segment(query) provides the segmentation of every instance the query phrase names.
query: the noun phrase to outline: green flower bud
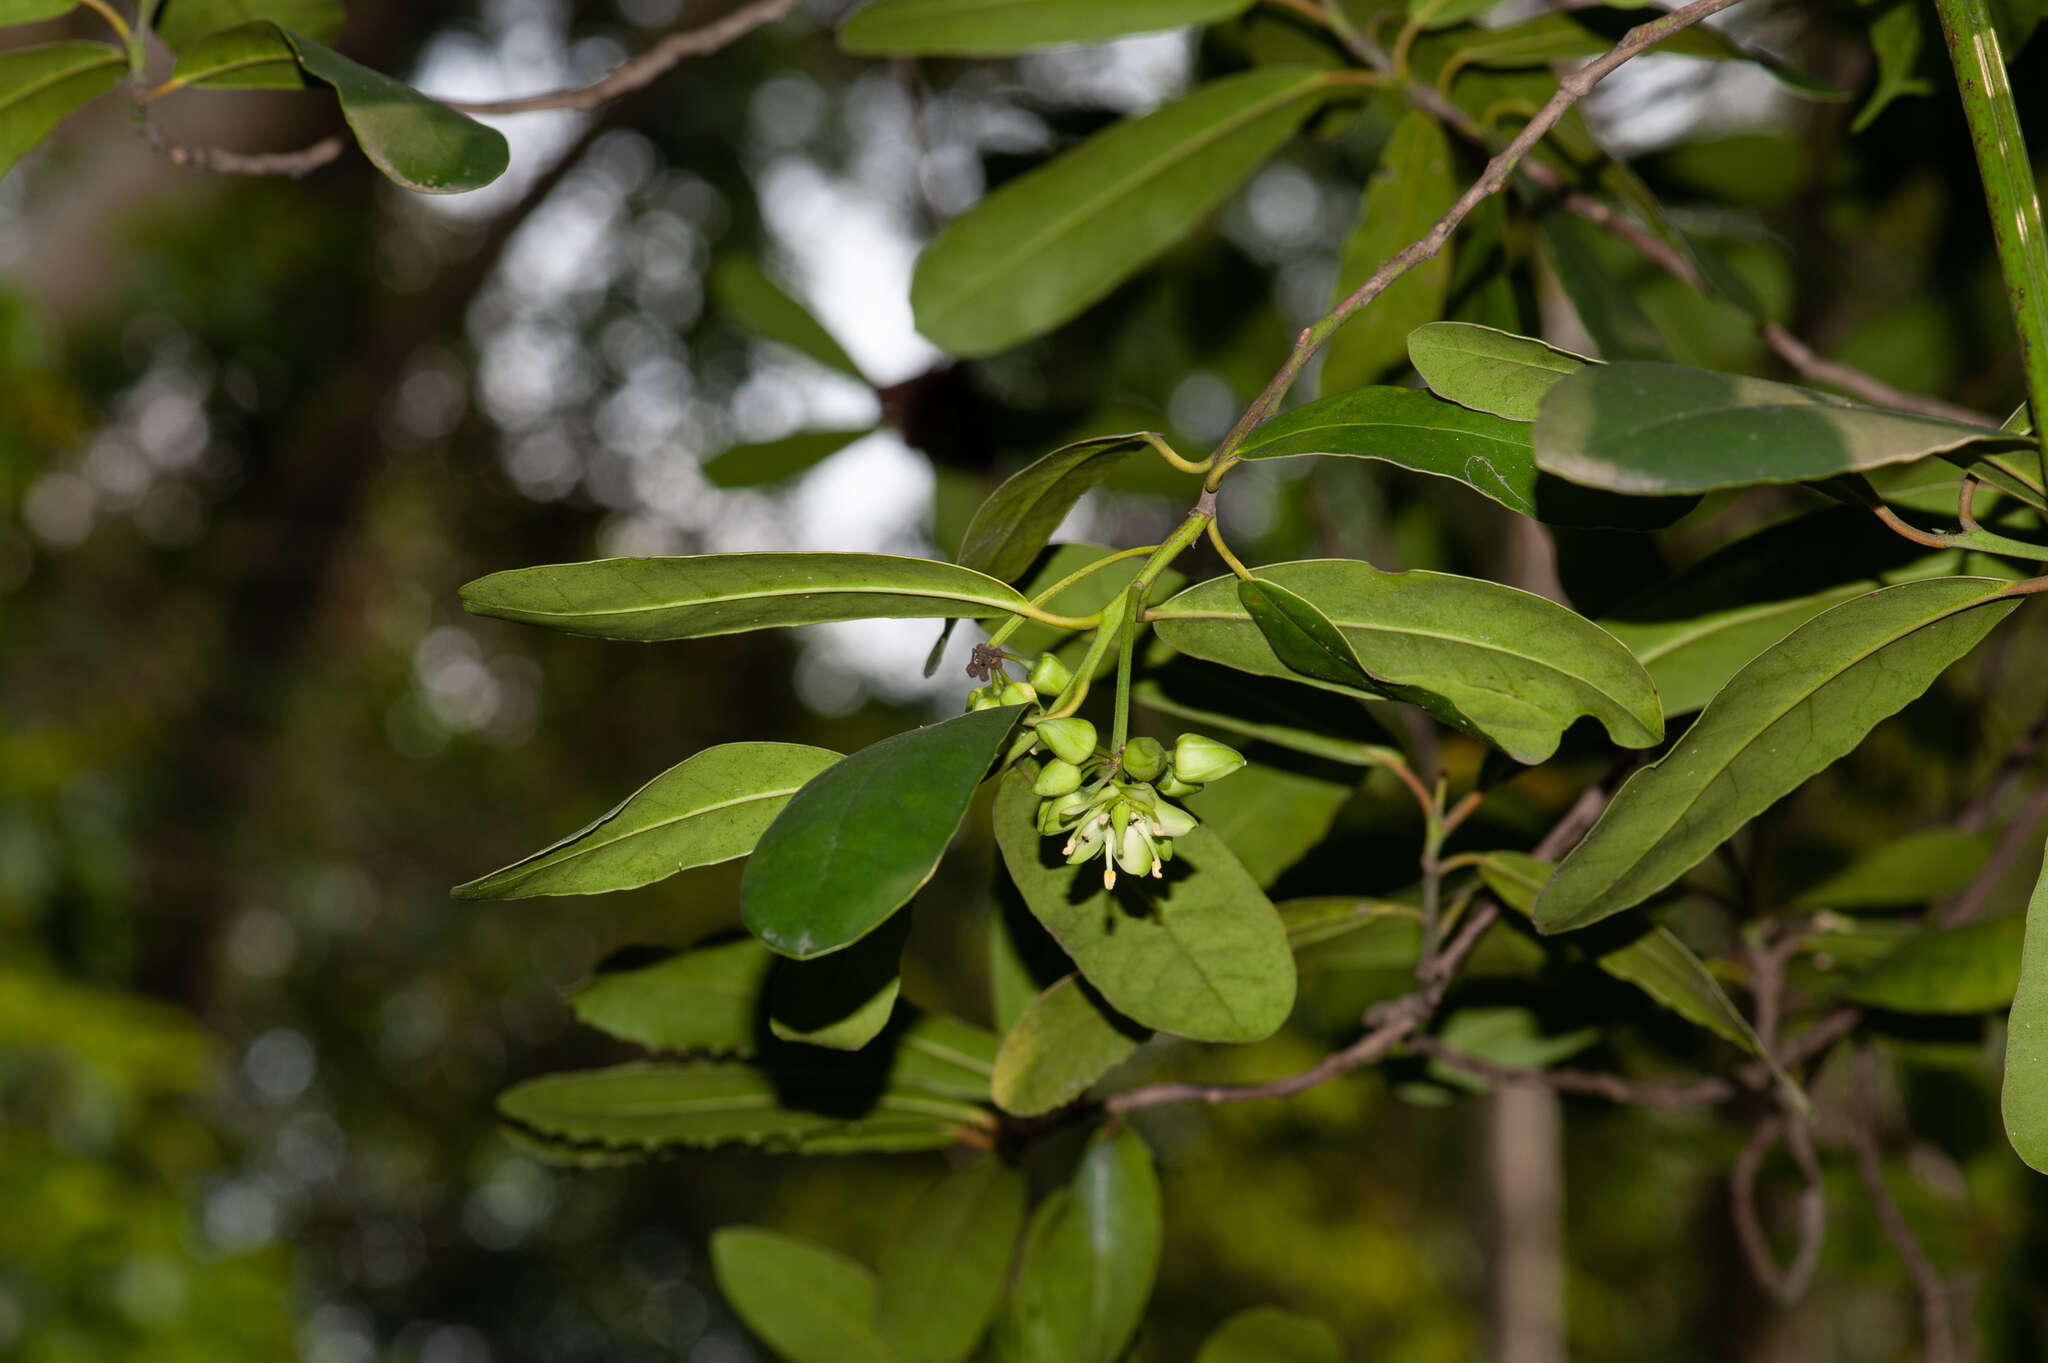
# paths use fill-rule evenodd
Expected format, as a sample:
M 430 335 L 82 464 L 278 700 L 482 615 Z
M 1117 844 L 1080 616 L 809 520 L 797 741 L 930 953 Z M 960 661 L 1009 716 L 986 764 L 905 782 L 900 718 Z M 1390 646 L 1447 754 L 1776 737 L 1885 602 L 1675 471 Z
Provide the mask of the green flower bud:
M 1037 699 L 1037 693 L 1028 683 L 1008 682 L 1001 686 L 998 696 L 998 703 L 1002 705 L 1024 705 L 1034 703 Z
M 1224 778 L 1246 765 L 1246 759 L 1235 750 L 1215 740 L 1199 734 L 1182 734 L 1176 743 L 1173 758 L 1174 773 L 1181 779 L 1201 786 Z
M 1082 782 L 1082 772 L 1078 766 L 1060 759 L 1054 759 L 1046 764 L 1034 783 L 1033 789 L 1036 794 L 1049 797 L 1066 795 L 1077 790 Z
M 1099 854 L 1103 850 L 1109 831 L 1106 822 L 1091 818 L 1077 830 L 1064 847 L 1067 864 L 1079 864 Z
M 992 684 L 987 686 L 979 687 L 969 692 L 967 698 L 967 710 L 973 712 L 995 707 L 1001 703 L 998 698 L 998 688 Z
M 1152 841 L 1146 834 L 1141 823 L 1133 822 L 1125 830 L 1118 844 L 1116 858 L 1117 866 L 1129 875 L 1150 875 L 1157 861 L 1153 853 Z
M 1028 674 L 1028 681 L 1041 695 L 1056 696 L 1063 692 L 1071 682 L 1070 670 L 1052 653 L 1042 653 Z
M 1197 820 L 1189 813 L 1173 805 L 1160 801 L 1155 808 L 1150 820 L 1161 836 L 1171 838 L 1185 835 L 1196 826 Z
M 1168 767 L 1168 755 L 1162 744 L 1148 736 L 1131 739 L 1124 749 L 1122 763 L 1124 771 L 1135 780 L 1149 783 L 1164 774 Z
M 1193 794 L 1200 790 L 1200 786 L 1180 778 L 1176 773 L 1170 773 L 1157 783 L 1158 792 L 1163 795 L 1178 798 Z
M 1090 807 L 1089 802 L 1077 793 L 1067 793 L 1046 800 L 1041 804 L 1037 818 L 1038 829 L 1043 834 L 1050 835 L 1076 822 Z
M 1089 721 L 1074 716 L 1046 721 L 1037 726 L 1034 733 L 1059 759 L 1078 766 L 1087 762 L 1095 753 L 1097 738 L 1095 726 Z

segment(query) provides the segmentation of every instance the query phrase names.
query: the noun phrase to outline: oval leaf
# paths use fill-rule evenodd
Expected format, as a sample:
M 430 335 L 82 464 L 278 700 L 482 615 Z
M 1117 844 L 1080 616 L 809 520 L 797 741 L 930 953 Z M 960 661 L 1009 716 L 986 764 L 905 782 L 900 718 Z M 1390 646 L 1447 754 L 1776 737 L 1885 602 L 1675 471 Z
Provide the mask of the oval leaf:
M 1077 975 L 1069 975 L 1051 985 L 1030 1004 L 1005 1035 L 997 1056 L 991 1091 L 997 1105 L 1017 1116 L 1036 1116 L 1050 1112 L 1080 1097 L 1089 1086 L 1131 1055 L 1150 1033 L 1118 1014 Z
M 744 553 L 663 558 L 615 559 L 508 570 L 468 583 L 461 592 L 470 612 L 586 636 L 643 641 L 684 639 L 779 627 L 868 618 L 981 618 L 1013 612 L 1026 601 L 1008 585 L 971 570 L 932 560 L 876 554 Z
M 745 938 L 673 953 L 647 962 L 644 951 L 600 966 L 598 974 L 569 993 L 569 1002 L 578 1020 L 618 1038 L 656 1050 L 750 1056 L 756 1049 L 756 1020 L 762 991 L 776 957 L 752 938 Z
M 1083 495 L 1115 470 L 1128 456 L 1147 445 L 1149 432 L 1090 438 L 1055 450 L 1008 478 L 977 509 L 964 536 L 957 559 L 960 565 L 1009 582 L 1023 574 L 1046 546 L 1055 530 Z
M 873 55 L 1000 56 L 1056 45 L 1102 42 L 1128 35 L 1220 22 L 1246 11 L 1254 0 L 1070 0 L 876 0 L 855 12 L 839 30 L 840 46 L 850 53 Z
M 1639 663 L 1599 627 L 1547 599 L 1488 582 L 1429 572 L 1388 574 L 1355 560 L 1313 560 L 1263 566 L 1258 575 L 1309 601 L 1341 631 L 1380 694 L 1418 704 L 1443 721 L 1498 746 L 1519 762 L 1540 763 L 1554 752 L 1564 730 L 1583 713 L 1597 717 L 1615 742 L 1639 748 L 1659 741 L 1662 724 L 1654 688 Z M 1162 641 L 1193 656 L 1259 675 L 1293 677 L 1238 602 L 1234 577 L 1199 584 L 1164 603 L 1152 616 Z
M 331 40 L 343 26 L 344 14 L 340 0 L 164 0 L 154 24 L 155 30 L 172 48 L 180 50 L 218 31 L 262 19 L 324 41 Z
M 721 1293 L 748 1328 L 790 1363 L 898 1363 L 880 1334 L 877 1315 L 878 1287 L 872 1271 L 838 1253 L 800 1239 L 753 1227 L 728 1227 L 713 1233 L 710 1243 L 712 1266 Z
M 1069 1188 L 1059 1190 L 1039 1205 L 1024 1243 L 1006 1325 L 1008 1352 L 1002 1355 L 1019 1363 L 1116 1363 L 1139 1324 L 1156 1275 L 1163 1236 L 1161 1194 L 1149 1151 L 1136 1133 L 1127 1127 L 1112 1138 L 1101 1138 L 1086 1152 Z
M 797 744 L 748 742 L 714 746 L 670 768 L 593 823 L 519 862 L 455 888 L 455 897 L 476 900 L 607 892 L 642 887 L 685 869 L 745 856 L 799 788 L 840 759 L 836 752 Z
M 113 87 L 127 68 L 125 56 L 114 47 L 92 42 L 61 42 L 0 52 L 0 177 L 4 175 L 28 152 L 44 140 L 65 116 Z
M 2045 860 L 2027 909 L 2020 975 L 2008 1024 L 2002 1092 L 2002 1115 L 2009 1141 L 2022 1160 L 2038 1171 L 2048 1174 L 2048 855 Z
M 1947 666 L 1965 654 L 2018 603 L 1998 595 L 2005 584 L 1982 578 L 1944 578 L 1886 588 L 1827 610 L 1754 659 L 1718 694 L 1670 753 L 1628 779 L 1586 838 L 1563 862 L 1534 905 L 1535 922 L 1545 932 L 1567 931 L 1631 907 L 1670 884 L 1760 812 L 1856 747 L 1871 729 L 1926 690 Z
M 1534 431 L 1538 467 L 1577 483 L 1641 495 L 1696 493 L 1751 484 L 1814 481 L 1850 471 L 1882 467 L 1980 443 L 2009 442 L 2015 438 L 2004 431 L 1858 404 L 1792 385 L 1668 364 L 1626 363 L 1589 367 L 1566 377 L 1545 398 Z
M 1289 139 L 1329 86 L 1326 74 L 1304 69 L 1265 68 L 1217 80 L 1141 119 L 1115 125 L 1055 160 L 1003 186 L 947 228 L 920 257 L 912 282 L 912 302 L 919 330 L 942 349 L 963 356 L 990 355 L 1046 332 L 1073 318 L 1188 232 Z
M 1465 322 L 1435 322 L 1408 332 L 1407 351 L 1411 362 L 1432 391 L 1452 403 L 1517 422 L 1534 422 L 1542 399 L 1564 376 L 1598 362 L 1532 338 Z
M 353 62 L 301 33 L 280 26 L 306 72 L 334 88 L 345 119 L 367 157 L 385 176 L 401 186 L 422 193 L 458 193 L 480 188 L 501 176 L 509 164 L 509 148 L 503 135 L 390 77 Z
M 748 929 L 776 952 L 803 960 L 850 946 L 892 916 L 927 882 L 960 826 L 973 795 L 1010 736 L 1024 707 L 1008 705 L 972 713 L 873 744 L 825 771 L 800 790 L 762 836 L 742 880 L 742 914 Z
M 1847 985 L 1842 995 L 1853 1003 L 1913 1014 L 1962 1015 L 2005 1010 L 2012 1002 L 2021 974 L 2025 918 L 2018 916 L 2005 917 L 1947 928 L 1934 928 L 1913 935 Z
M 1041 837 L 1033 824 L 1039 799 L 1031 790 L 1033 777 L 1025 763 L 1005 774 L 997 793 L 994 827 L 1006 866 L 1029 908 L 1111 1006 L 1141 1025 L 1199 1040 L 1248 1041 L 1267 1037 L 1284 1022 L 1294 1002 L 1295 976 L 1283 926 L 1263 891 L 1210 829 L 1200 826 L 1174 842 L 1175 857 L 1164 879 L 1120 876 L 1115 892 L 1102 889 L 1099 865 L 1066 866 L 1058 839 Z
M 878 1311 L 882 1334 L 898 1363 L 953 1363 L 967 1357 L 985 1330 L 998 1305 L 1026 1213 L 1027 1189 L 1023 1174 L 992 1157 L 951 1172 L 920 1196 L 883 1254 Z
M 1194 1363 L 1341 1363 L 1341 1340 L 1327 1324 L 1272 1307 L 1253 1307 L 1233 1315 L 1206 1338 Z
M 298 89 L 306 84 L 296 53 L 274 23 L 252 22 L 209 34 L 179 50 L 173 78 L 177 85 L 223 89 Z

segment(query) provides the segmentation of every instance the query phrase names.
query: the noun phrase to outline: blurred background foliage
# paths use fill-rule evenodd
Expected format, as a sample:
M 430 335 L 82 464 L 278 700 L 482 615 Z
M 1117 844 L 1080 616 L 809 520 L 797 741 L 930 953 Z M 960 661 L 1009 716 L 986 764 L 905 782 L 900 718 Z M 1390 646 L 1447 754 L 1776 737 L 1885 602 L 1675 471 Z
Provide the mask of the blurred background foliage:
M 1062 332 L 992 361 L 953 367 L 913 335 L 905 299 L 910 259 L 934 225 L 1057 146 L 1219 70 L 1313 53 L 1300 30 L 1265 9 L 1226 28 L 992 63 L 871 64 L 837 54 L 828 35 L 842 5 L 822 1 L 598 114 L 513 118 L 514 172 L 488 192 L 432 203 L 391 190 L 358 157 L 302 183 L 212 178 L 170 167 L 102 109 L 0 185 L 0 1355 L 27 1360 L 743 1360 L 758 1356 L 711 1286 L 704 1236 L 734 1219 L 779 1224 L 868 1258 L 939 1158 L 818 1162 L 724 1153 L 590 1172 L 544 1167 L 495 1129 L 493 1095 L 519 1077 L 616 1058 L 618 1048 L 573 1025 L 561 992 L 625 944 L 685 944 L 736 921 L 734 865 L 606 899 L 457 905 L 446 888 L 576 827 L 685 754 L 743 736 L 852 748 L 957 707 L 966 638 L 926 682 L 927 623 L 884 622 L 648 648 L 554 637 L 463 617 L 456 586 L 495 568 L 608 554 L 790 547 L 945 552 L 996 477 L 1066 437 L 1147 424 L 1195 450 L 1217 438 L 1326 299 L 1395 106 L 1327 114 L 1201 234 Z M 1893 383 L 1988 408 L 2018 390 L 2001 293 L 1960 114 L 1942 76 L 1850 138 L 1854 104 L 1793 104 L 1747 67 L 1645 61 L 1593 103 L 1593 125 L 1801 336 Z M 1478 1100 L 1395 1066 L 1276 1105 L 1161 1113 L 1147 1123 L 1168 1187 L 1169 1249 L 1144 1356 L 1175 1360 L 1237 1306 L 1276 1302 L 1337 1324 L 1357 1356 L 1448 1363 L 1482 1352 L 1486 1222 Z M 1901 1361 L 1917 1351 L 1905 1278 L 1860 1196 L 1844 1182 L 1816 1292 L 1781 1312 L 1752 1285 L 1729 1230 L 1725 1174 L 1741 1133 L 1708 1117 L 1567 1104 L 1564 1149 L 1572 1358 Z M 1737 526 L 1793 510 L 1792 493 L 1711 506 L 1661 542 L 1542 534 L 1457 487 L 1344 460 L 1245 468 L 1225 509 L 1240 548 L 1265 559 L 1344 553 L 1549 587 L 1597 614 L 1653 553 L 1680 562 Z M 1902 1037 L 1895 1191 L 1961 1300 L 1976 1358 L 2038 1360 L 2048 1334 L 2048 1197 L 1995 1129 L 1996 1048 L 1973 1031 Z M 1983 665 L 1917 705 L 1763 827 L 1813 874 L 1955 810 L 2048 697 L 2048 637 L 2030 612 Z M 677 0 L 354 0 L 342 48 L 439 94 L 483 98 L 587 79 L 682 19 Z M 967 844 L 925 895 L 904 983 L 913 999 L 982 1018 L 989 848 Z M 1413 815 L 1369 786 L 1281 893 L 1392 892 L 1411 878 Z M 1742 319 L 1590 238 L 1684 362 L 1773 373 Z M 723 259 L 755 259 L 827 321 L 868 382 L 761 339 L 708 286 Z M 1744 33 L 1846 89 L 1870 84 L 1866 10 L 1805 2 L 1738 11 Z M 235 94 L 163 110 L 175 137 L 267 149 L 311 140 L 332 115 L 314 96 Z M 702 466 L 731 445 L 885 426 L 779 485 L 715 487 Z M 1518 217 L 1501 236 L 1509 323 L 1571 344 L 1581 333 Z M 1073 537 L 1143 544 L 1181 516 L 1144 468 L 1076 513 Z M 1295 1030 L 1224 1057 L 1139 1056 L 1260 1078 L 1313 1060 L 1356 1011 L 1310 1003 Z M 1586 975 L 1554 964 L 1535 985 L 1504 970 L 1500 989 L 1562 1029 Z M 2036 146 L 2048 146 L 2048 43 L 2033 43 L 2015 69 Z M 1526 781 L 1487 816 L 1533 829 L 1569 790 Z M 1648 1017 L 1605 1045 L 1673 1056 L 1701 1047 Z

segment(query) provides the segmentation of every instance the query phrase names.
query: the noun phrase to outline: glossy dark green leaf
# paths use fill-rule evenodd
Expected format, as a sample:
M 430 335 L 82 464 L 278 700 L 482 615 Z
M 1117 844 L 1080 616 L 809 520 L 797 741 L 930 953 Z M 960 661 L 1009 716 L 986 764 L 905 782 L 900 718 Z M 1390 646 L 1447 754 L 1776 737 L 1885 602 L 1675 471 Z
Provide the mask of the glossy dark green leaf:
M 1365 191 L 1360 218 L 1343 251 L 1336 288 L 1338 301 L 1353 292 L 1387 261 L 1428 232 L 1462 192 L 1448 131 L 1436 116 L 1413 109 L 1398 120 Z M 1453 246 L 1407 271 L 1340 327 L 1327 344 L 1320 383 L 1323 392 L 1333 393 L 1376 382 L 1407 361 L 1405 337 L 1415 328 L 1442 318 L 1453 267 Z
M 1873 727 L 1919 695 L 2018 604 L 1998 595 L 2005 584 L 1983 578 L 1942 578 L 1885 588 L 1824 611 L 1752 661 L 1731 680 L 1666 756 L 1628 779 L 1584 841 L 1564 861 L 1535 904 L 1535 922 L 1546 933 L 1577 928 L 1633 906 L 1674 881 L 1755 816 L 1858 745 Z
M 971 798 L 1009 738 L 1024 707 L 1005 706 L 972 713 L 875 743 L 823 772 L 799 791 L 761 837 L 742 880 L 741 911 L 749 931 L 777 952 L 802 960 L 847 948 L 888 919 L 928 881 L 964 819 Z
M 1251 764 L 1220 783 L 1206 787 L 1179 802 L 1221 840 L 1261 887 L 1269 886 L 1327 836 L 1337 816 L 1355 793 L 1354 773 L 1317 762 L 1286 759 L 1286 755 L 1253 748 L 1248 754 Z
M 1647 747 L 1661 737 L 1661 715 L 1650 678 L 1618 642 L 1590 622 L 1544 598 L 1488 582 L 1429 572 L 1387 574 L 1356 560 L 1311 560 L 1263 566 L 1258 574 L 1313 603 L 1341 631 L 1380 694 L 1420 705 L 1438 718 L 1502 748 L 1519 762 L 1540 763 L 1554 752 L 1564 730 L 1581 715 L 1594 715 L 1617 743 Z M 1236 578 L 1224 577 L 1189 589 L 1156 608 L 1155 627 L 1164 642 L 1191 655 L 1259 675 L 1298 677 L 1280 661 L 1237 599 Z
M 873 1271 L 836 1252 L 798 1238 L 754 1227 L 726 1227 L 711 1235 L 711 1262 L 721 1295 L 750 1330 L 790 1363 L 902 1363 L 881 1337 L 878 1319 L 878 1284 Z
M 771 966 L 778 958 L 750 937 L 639 960 L 631 957 L 601 965 L 596 975 L 570 992 L 569 1001 L 578 1019 L 615 1037 L 656 1050 L 749 1056 L 757 1050 L 756 1018 Z
M 1596 361 L 1531 338 L 1463 322 L 1434 322 L 1407 333 L 1407 352 L 1412 363 L 1431 390 L 1440 397 L 1464 407 L 1517 422 L 1534 422 L 1542 399 L 1560 379 Z M 1533 451 L 1529 466 L 1534 477 Z
M 1202 732 L 1252 739 L 1310 756 L 1355 766 L 1378 766 L 1399 755 L 1391 736 L 1373 719 L 1362 702 L 1303 686 L 1251 681 L 1239 672 L 1178 656 L 1149 668 L 1133 689 L 1133 698 L 1141 705 L 1177 719 Z
M 881 1267 L 879 1313 L 882 1334 L 898 1363 L 956 1363 L 969 1355 L 995 1313 L 1025 1220 L 1028 1189 L 1022 1173 L 991 1157 L 948 1173 L 919 1197 L 884 1252 Z
M 840 758 L 829 750 L 796 744 L 747 742 L 714 746 L 670 768 L 596 821 L 521 861 L 455 888 L 456 898 L 501 899 L 614 891 L 644 886 L 688 868 L 721 862 L 746 855 L 797 790 Z
M 1584 328 L 1593 339 L 1603 361 L 1658 361 L 1670 358 L 1668 348 L 1656 326 L 1627 285 L 1610 272 L 1597 255 L 1586 235 L 1587 229 L 1561 211 L 1552 211 L 1539 218 L 1539 229 L 1551 263 Z
M 1704 491 L 1762 483 L 1802 482 L 1904 462 L 1971 445 L 2013 440 L 2008 433 L 1901 411 L 1864 406 L 1810 389 L 1675 365 L 1626 363 L 1590 367 L 1562 379 L 1544 400 L 1534 431 L 1538 467 L 1573 481 L 1617 491 L 1649 495 Z
M 0 52 L 0 176 L 4 176 L 27 153 L 45 139 L 62 119 L 82 105 L 111 89 L 127 69 L 126 57 L 118 49 L 94 42 L 60 42 Z
M 757 487 L 786 481 L 808 470 L 857 441 L 873 433 L 878 427 L 871 426 L 843 429 L 799 431 L 776 440 L 731 446 L 703 464 L 703 474 L 715 486 L 726 488 Z
M 2009 1141 L 2021 1159 L 2034 1169 L 2048 1174 L 2048 863 L 2044 863 L 2027 910 L 2019 979 L 2008 1023 L 2002 1093 L 2002 1116 Z
M 165 0 L 155 20 L 155 29 L 168 45 L 180 51 L 215 32 L 262 19 L 323 41 L 331 40 L 343 26 L 344 12 L 340 0 Z
M 1893 1011 L 1920 1014 L 1958 1015 L 2005 1010 L 2012 1003 L 2021 975 L 2025 917 L 2009 916 L 1947 928 L 1931 928 L 1906 939 L 1889 954 L 1847 984 L 1842 994 L 1851 1002 Z
M 1883 842 L 1868 853 L 1798 895 L 1793 906 L 1803 909 L 1877 909 L 1916 906 L 1959 893 L 1971 883 L 1990 855 L 1995 840 L 1991 835 L 1950 828 L 1932 828 Z
M 1034 1215 L 1024 1243 L 1006 1325 L 1010 1363 L 1117 1363 L 1143 1316 L 1157 1270 L 1163 1239 L 1162 1198 L 1149 1151 L 1135 1131 L 1125 1128 L 1113 1137 L 1098 1138 L 1085 1155 L 1070 1184 L 1042 1202 Z
M 389 180 L 420 193 L 459 193 L 480 188 L 497 179 L 509 165 L 509 148 L 502 134 L 431 99 L 398 80 L 355 63 L 301 33 L 281 27 L 307 73 L 334 88 L 345 119 L 366 156 Z
M 1694 505 L 1685 498 L 1635 499 L 1596 494 L 1538 470 L 1532 428 L 1528 423 L 1477 411 L 1417 389 L 1367 387 L 1316 400 L 1259 426 L 1238 453 L 1248 460 L 1314 455 L 1338 455 L 1385 461 L 1410 470 L 1460 482 L 1517 513 L 1554 523 L 1650 529 L 1672 522 Z
M 747 553 L 664 558 L 616 559 L 508 570 L 468 583 L 461 592 L 468 611 L 591 637 L 649 641 L 683 639 L 769 628 L 868 618 L 979 618 L 1010 613 L 1026 603 L 1012 588 L 983 574 L 934 560 L 874 554 Z
M 865 55 L 1000 56 L 1058 45 L 1101 42 L 1132 34 L 1221 22 L 1246 11 L 1254 0 L 1078 0 L 874 0 L 854 12 L 841 27 L 838 40 L 846 51 Z
M 306 82 L 295 51 L 274 23 L 256 21 L 211 33 L 178 50 L 173 80 L 185 86 L 225 89 L 302 89 Z
M 714 306 L 765 339 L 783 344 L 833 369 L 865 382 L 862 372 L 837 341 L 816 317 L 769 276 L 759 261 L 750 255 L 725 255 L 714 263 L 707 282 Z
M 779 960 L 770 975 L 767 993 L 770 1031 L 781 1040 L 838 1050 L 859 1050 L 876 1037 L 889 1022 L 899 996 L 901 960 L 912 917 L 908 912 L 894 914 L 882 926 L 826 960 Z
M 1288 140 L 1330 87 L 1327 73 L 1304 69 L 1262 68 L 1214 81 L 1143 118 L 1112 126 L 1049 164 L 1005 184 L 943 231 L 917 262 L 911 299 L 919 331 L 951 354 L 973 356 L 997 353 L 1068 322 L 1191 230 Z
M 1067 976 L 1048 987 L 1022 1013 L 1006 1033 L 997 1055 L 991 1091 L 997 1105 L 1017 1116 L 1036 1116 L 1053 1111 L 1081 1096 L 1095 1081 L 1130 1056 L 1150 1033 L 1119 1015 L 1077 974 Z
M 1146 448 L 1143 434 L 1095 437 L 1057 449 L 1008 478 L 980 505 L 968 527 L 956 559 L 962 566 L 1004 581 L 1012 581 L 1028 570 L 1077 501 L 1131 455 Z
M 1294 998 L 1294 967 L 1279 918 L 1259 886 L 1214 833 L 1201 826 L 1174 841 L 1175 856 L 1164 879 L 1122 875 L 1114 891 L 1103 889 L 1100 864 L 1066 866 L 1057 838 L 1041 837 L 1033 823 L 1039 799 L 1032 791 L 1028 763 L 1006 773 L 998 788 L 994 826 L 1005 864 L 1029 908 L 1112 1007 L 1141 1025 L 1198 1040 L 1251 1041 L 1271 1035 L 1286 1019 Z
M 1334 686 L 1370 690 L 1375 686 L 1341 631 L 1310 602 L 1278 584 L 1255 577 L 1237 583 L 1239 602 L 1276 657 L 1289 669 L 1309 679 Z
M 1334 1330 L 1320 1321 L 1272 1307 L 1253 1307 L 1234 1314 L 1206 1338 L 1194 1363 L 1341 1363 L 1342 1344 Z

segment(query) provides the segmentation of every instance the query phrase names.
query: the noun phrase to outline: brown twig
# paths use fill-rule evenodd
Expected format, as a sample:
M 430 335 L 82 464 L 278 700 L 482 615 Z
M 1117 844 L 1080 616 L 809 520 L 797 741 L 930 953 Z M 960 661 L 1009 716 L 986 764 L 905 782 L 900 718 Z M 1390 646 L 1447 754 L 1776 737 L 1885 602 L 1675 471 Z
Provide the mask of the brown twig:
M 754 0 L 705 25 L 668 34 L 645 51 L 620 64 L 600 80 L 591 85 L 514 98 L 489 101 L 442 101 L 450 108 L 466 114 L 499 115 L 552 110 L 588 112 L 652 83 L 686 58 L 710 54 L 756 28 L 778 20 L 794 7 L 795 0 Z
M 1681 1084 L 1663 1084 L 1633 1081 L 1612 1074 L 1568 1069 L 1535 1069 L 1501 1066 L 1446 1045 L 1435 1037 L 1423 1036 L 1412 1037 L 1407 1046 L 1415 1052 L 1497 1083 L 1527 1085 L 1550 1088 L 1558 1092 L 1606 1098 L 1617 1103 L 1664 1109 L 1682 1109 L 1714 1105 L 1739 1094 L 1737 1086 L 1726 1079 L 1708 1078 Z
M 1804 1294 L 1814 1272 L 1825 1232 L 1826 1211 L 1817 1160 L 1806 1124 L 1774 1112 L 1760 1119 L 1734 1164 L 1731 1176 L 1733 1211 L 1739 1243 L 1759 1283 L 1782 1304 L 1791 1304 Z M 1781 1138 L 1786 1143 L 1805 1180 L 1798 1202 L 1799 1241 L 1791 1263 L 1781 1270 L 1771 1250 L 1756 1209 L 1756 1182 L 1764 1156 Z
M 170 141 L 152 129 L 148 139 L 151 145 L 175 165 L 223 174 L 301 178 L 337 160 L 346 151 L 347 141 L 339 135 L 330 136 L 296 151 L 261 153 L 241 153 L 213 147 L 188 147 Z
M 1848 1138 L 1861 1181 L 1881 1225 L 1905 1265 L 1919 1299 L 1925 1342 L 1924 1363 L 1956 1363 L 1957 1354 L 1946 1286 L 1912 1232 L 1901 1211 L 1884 1184 L 1877 1134 L 1876 1075 L 1873 1051 L 1866 1043 L 1857 1050 Z

